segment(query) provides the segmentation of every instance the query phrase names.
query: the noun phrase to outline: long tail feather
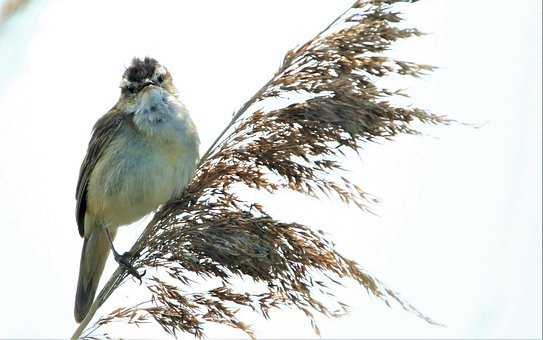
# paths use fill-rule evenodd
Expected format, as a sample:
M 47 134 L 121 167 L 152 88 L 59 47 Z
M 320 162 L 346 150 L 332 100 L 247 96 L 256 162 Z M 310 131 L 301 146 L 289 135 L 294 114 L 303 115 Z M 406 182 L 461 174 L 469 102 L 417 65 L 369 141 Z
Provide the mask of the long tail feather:
M 102 228 L 95 228 L 93 232 L 87 237 L 85 237 L 81 255 L 79 275 L 77 289 L 74 312 L 75 320 L 79 323 L 84 319 L 93 302 L 99 281 L 105 266 L 106 261 L 110 251 L 110 246 L 106 234 Z M 112 238 L 116 234 L 112 232 Z

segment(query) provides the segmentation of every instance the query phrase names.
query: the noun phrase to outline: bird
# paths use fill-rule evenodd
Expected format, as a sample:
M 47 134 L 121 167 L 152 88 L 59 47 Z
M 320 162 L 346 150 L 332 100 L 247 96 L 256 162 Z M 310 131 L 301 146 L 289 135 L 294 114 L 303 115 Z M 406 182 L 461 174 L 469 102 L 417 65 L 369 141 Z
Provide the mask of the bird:
M 130 224 L 140 219 L 168 201 L 181 195 L 194 173 L 199 157 L 199 137 L 196 127 L 185 106 L 180 100 L 170 72 L 154 58 L 133 59 L 122 75 L 120 96 L 116 104 L 95 123 L 84 160 L 81 165 L 76 190 L 76 218 L 79 234 L 83 239 L 74 311 L 75 320 L 79 323 L 84 319 L 93 302 L 97 287 L 110 251 L 118 263 L 127 267 L 128 272 L 141 279 L 141 275 L 134 270 L 127 261 L 128 253 L 121 255 L 115 249 L 113 243 L 118 227 Z

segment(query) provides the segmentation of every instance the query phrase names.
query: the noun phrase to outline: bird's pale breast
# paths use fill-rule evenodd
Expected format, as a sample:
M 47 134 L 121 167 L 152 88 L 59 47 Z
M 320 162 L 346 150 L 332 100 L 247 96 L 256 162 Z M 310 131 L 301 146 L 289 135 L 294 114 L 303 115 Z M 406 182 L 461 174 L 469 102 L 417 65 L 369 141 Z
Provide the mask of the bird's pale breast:
M 182 191 L 190 179 L 198 158 L 198 145 L 193 139 L 182 136 L 176 140 L 163 140 L 147 136 L 139 132 L 133 127 L 122 127 L 118 137 L 113 140 L 93 171 L 88 188 L 88 209 L 87 213 L 92 215 L 94 220 L 111 228 L 132 223 L 155 209 Z M 183 133 L 187 134 L 186 127 Z

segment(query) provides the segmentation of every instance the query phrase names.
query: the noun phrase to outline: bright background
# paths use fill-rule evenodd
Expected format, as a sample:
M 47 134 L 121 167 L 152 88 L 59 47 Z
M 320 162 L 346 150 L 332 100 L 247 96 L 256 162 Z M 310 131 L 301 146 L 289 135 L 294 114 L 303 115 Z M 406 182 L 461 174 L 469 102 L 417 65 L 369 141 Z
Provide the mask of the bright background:
M 342 253 L 358 262 L 430 316 L 448 326 L 444 328 L 431 326 L 396 307 L 389 309 L 354 285 L 338 292 L 353 307 L 350 315 L 341 319 L 319 319 L 323 337 L 541 337 L 542 297 L 541 142 L 541 62 L 541 0 L 505 1 L 432 0 L 402 7 L 409 24 L 432 34 L 403 42 L 392 53 L 404 59 L 440 66 L 432 76 L 408 82 L 413 104 L 462 121 L 484 125 L 479 130 L 464 126 L 423 127 L 426 137 L 405 136 L 381 145 L 368 145 L 359 158 L 347 159 L 353 180 L 383 201 L 374 207 L 378 217 L 329 201 L 300 200 L 299 196 L 289 194 L 267 202 L 276 216 L 311 224 L 326 231 Z M 121 74 L 133 56 L 153 56 L 168 67 L 199 128 L 203 152 L 230 118 L 232 112 L 268 80 L 287 50 L 308 40 L 351 4 L 351 0 L 256 1 L 194 1 L 188 2 L 98 1 L 36 1 L 0 28 L 0 338 L 68 337 L 74 329 L 73 306 L 81 243 L 74 220 L 74 193 L 78 172 L 94 122 L 116 102 Z M 286 310 L 272 313 L 272 320 L 249 319 L 260 338 L 305 338 L 316 337 L 301 313 Z M 112 334 L 136 337 L 165 336 L 160 332 L 119 326 Z M 143 225 L 140 221 L 139 228 L 122 228 L 117 242 L 119 249 L 127 249 Z M 209 326 L 210 338 L 241 337 L 240 333 L 223 327 Z M 110 261 L 108 274 L 115 268 Z

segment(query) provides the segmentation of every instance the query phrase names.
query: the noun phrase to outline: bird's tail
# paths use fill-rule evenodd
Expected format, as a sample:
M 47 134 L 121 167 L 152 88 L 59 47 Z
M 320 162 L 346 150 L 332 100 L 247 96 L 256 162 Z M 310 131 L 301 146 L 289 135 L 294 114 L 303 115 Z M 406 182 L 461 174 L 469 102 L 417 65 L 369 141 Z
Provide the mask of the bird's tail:
M 92 304 L 100 278 L 104 269 L 106 261 L 110 251 L 110 247 L 107 235 L 104 229 L 100 227 L 96 227 L 89 235 L 85 237 L 81 254 L 80 265 L 74 312 L 75 320 L 79 323 L 84 319 Z M 110 231 L 111 237 L 114 238 L 116 233 L 115 231 Z

